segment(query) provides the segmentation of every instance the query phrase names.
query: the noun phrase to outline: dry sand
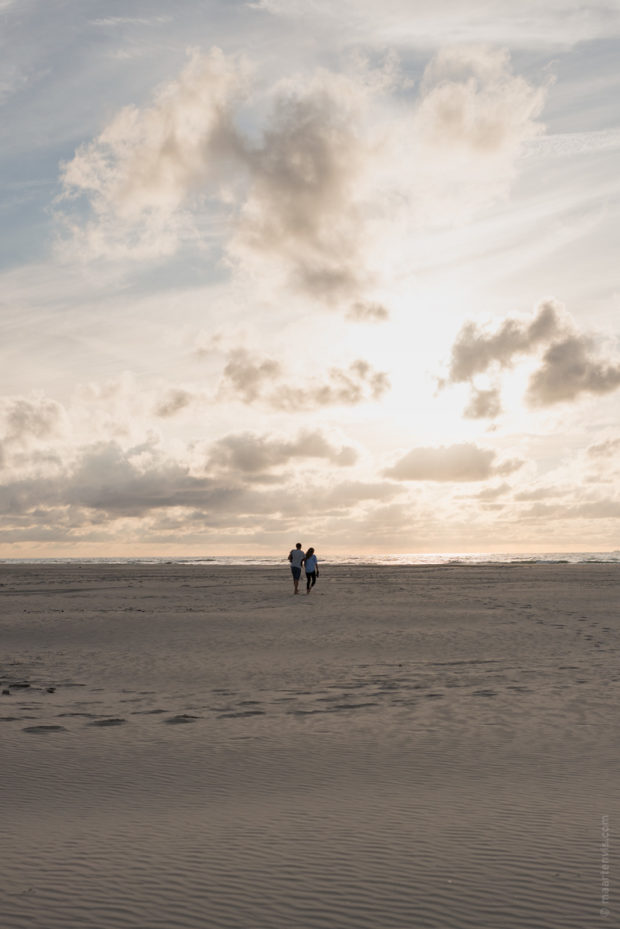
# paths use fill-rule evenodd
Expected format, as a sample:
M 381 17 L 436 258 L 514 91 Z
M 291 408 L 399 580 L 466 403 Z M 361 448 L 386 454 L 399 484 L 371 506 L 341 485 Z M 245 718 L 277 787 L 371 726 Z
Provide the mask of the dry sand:
M 608 815 L 612 835 L 619 818 L 617 708 L 620 692 L 618 591 L 619 565 L 525 565 L 474 567 L 325 567 L 314 593 L 293 598 L 289 570 L 192 566 L 0 565 L 0 663 L 2 756 L 1 929 L 378 929 L 526 929 L 565 929 L 620 925 L 620 860 L 612 844 L 610 916 L 601 915 L 601 819 Z

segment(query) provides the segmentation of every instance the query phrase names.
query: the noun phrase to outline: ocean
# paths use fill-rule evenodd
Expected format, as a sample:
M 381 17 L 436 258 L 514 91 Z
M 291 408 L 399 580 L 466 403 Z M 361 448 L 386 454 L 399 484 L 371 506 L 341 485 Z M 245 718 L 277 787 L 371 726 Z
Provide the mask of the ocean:
M 422 565 L 554 564 L 581 564 L 594 563 L 607 564 L 620 563 L 620 549 L 608 552 L 488 553 L 461 553 L 455 552 L 433 553 L 394 553 L 390 554 L 320 555 L 320 563 L 324 565 L 395 566 Z M 286 556 L 257 554 L 253 555 L 165 556 L 107 557 L 0 558 L 0 564 L 156 564 L 235 566 L 256 566 L 277 567 L 286 563 Z

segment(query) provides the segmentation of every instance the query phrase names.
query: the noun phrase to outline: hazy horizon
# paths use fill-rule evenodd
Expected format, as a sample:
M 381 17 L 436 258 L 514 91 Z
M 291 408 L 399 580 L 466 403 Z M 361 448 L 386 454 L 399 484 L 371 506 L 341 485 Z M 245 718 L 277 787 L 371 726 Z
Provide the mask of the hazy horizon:
M 617 267 L 620 9 L 615 1 L 459 2 L 345 0 L 335 8 L 325 0 L 190 0 L 178 7 L 159 0 L 49 4 L 36 0 L 0 0 L 3 207 L 0 211 L 2 358 L 0 392 L 0 558 L 286 552 L 298 536 L 331 553 L 479 553 L 609 552 L 617 549 L 620 502 L 618 395 L 620 384 L 619 280 Z

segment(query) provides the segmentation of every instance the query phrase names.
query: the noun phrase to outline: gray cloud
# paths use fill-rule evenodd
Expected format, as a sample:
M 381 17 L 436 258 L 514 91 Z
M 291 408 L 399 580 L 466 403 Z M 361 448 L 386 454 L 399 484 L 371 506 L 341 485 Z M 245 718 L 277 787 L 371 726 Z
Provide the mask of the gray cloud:
M 385 306 L 377 302 L 365 301 L 360 300 L 353 303 L 350 307 L 347 313 L 347 318 L 357 322 L 380 322 L 389 319 L 389 312 Z
M 403 489 L 390 482 L 367 482 L 351 481 L 340 483 L 318 494 L 319 505 L 327 509 L 347 509 L 365 501 L 386 500 L 403 493 Z
M 241 100 L 249 94 L 248 64 L 215 48 L 207 54 L 195 53 L 177 78 L 158 90 L 150 107 L 124 107 L 92 143 L 80 147 L 62 170 L 64 203 L 85 195 L 92 211 L 89 221 L 73 220 L 65 210 L 71 245 L 92 256 L 145 258 L 174 253 L 180 241 L 200 238 L 196 218 L 206 208 L 234 225 L 228 255 L 251 273 L 259 266 L 262 277 L 270 277 L 266 265 L 271 260 L 271 272 L 284 274 L 287 284 L 324 301 L 357 300 L 369 279 L 362 253 L 363 225 L 356 199 L 366 151 L 359 126 L 365 87 L 340 75 L 318 75 L 306 85 L 281 87 L 257 141 L 240 131 L 234 123 Z
M 132 450 L 125 452 L 115 443 L 97 445 L 85 450 L 77 466 L 64 485 L 58 487 L 59 495 L 63 502 L 83 507 L 114 513 L 137 515 L 152 509 L 167 507 L 205 506 L 213 492 L 213 482 L 203 477 L 192 476 L 187 466 L 155 456 L 147 466 L 138 466 L 133 460 Z
M 543 355 L 541 367 L 531 375 L 526 394 L 526 398 L 530 406 L 535 407 L 547 406 L 560 402 L 573 400 L 583 392 L 598 394 L 610 393 L 620 387 L 620 363 L 613 364 L 597 359 L 591 352 L 591 341 L 588 337 L 575 335 L 564 339 L 551 345 Z
M 565 330 L 558 305 L 555 301 L 548 300 L 541 304 L 533 320 L 529 323 L 509 318 L 504 321 L 496 333 L 487 334 L 482 331 L 472 322 L 467 322 L 461 330 L 452 348 L 452 354 L 448 378 L 450 383 L 469 382 L 476 374 L 485 373 L 491 366 L 509 367 L 516 356 L 526 354 Z
M 362 168 L 364 151 L 359 124 L 359 89 L 344 78 L 331 75 L 330 80 L 316 79 L 304 88 L 292 88 L 278 97 L 271 119 L 258 146 L 246 149 L 246 160 L 251 172 L 251 186 L 242 214 L 233 250 L 246 261 L 253 254 L 261 258 L 273 256 L 287 269 L 288 279 L 300 290 L 327 302 L 358 296 L 367 279 L 361 254 L 363 227 L 356 202 L 355 183 Z
M 470 442 L 448 446 L 414 448 L 391 467 L 383 472 L 385 476 L 404 481 L 451 481 L 460 482 L 485 480 L 494 475 L 510 473 L 520 467 L 522 462 L 512 461 L 494 465 L 496 454 L 493 450 L 480 448 Z
M 162 399 L 158 403 L 155 408 L 155 414 L 160 417 L 167 418 L 174 416 L 178 412 L 192 404 L 195 399 L 195 395 L 183 389 L 170 389 Z
M 502 409 L 501 404 L 500 392 L 498 388 L 494 388 L 487 390 L 480 390 L 472 386 L 469 403 L 465 409 L 463 415 L 467 418 L 475 419 L 484 418 L 493 418 L 499 415 Z
M 609 439 L 601 443 L 596 444 L 588 448 L 587 451 L 588 456 L 596 458 L 607 457 L 611 457 L 620 451 L 620 438 L 613 439 Z
M 596 357 L 593 350 L 594 341 L 590 336 L 576 331 L 570 319 L 555 300 L 547 300 L 540 305 L 533 319 L 528 322 L 507 317 L 494 334 L 484 332 L 472 322 L 467 322 L 460 331 L 452 348 L 451 359 L 447 380 L 439 383 L 442 388 L 448 383 L 470 382 L 471 388 L 470 401 L 464 412 L 467 418 L 480 418 L 497 416 L 501 410 L 500 389 L 496 387 L 486 390 L 478 389 L 472 381 L 476 375 L 511 367 L 516 358 L 544 350 L 539 368 L 531 375 L 525 397 L 530 407 L 542 407 L 565 401 L 573 400 L 583 393 L 606 394 L 620 387 L 620 363 L 608 362 Z
M 386 373 L 377 371 L 366 361 L 358 359 L 345 369 L 333 367 L 328 373 L 326 382 L 310 378 L 305 387 L 301 388 L 288 383 L 280 365 L 272 359 L 255 357 L 243 348 L 230 352 L 223 374 L 222 386 L 224 391 L 229 391 L 246 403 L 250 403 L 260 400 L 275 409 L 295 411 L 311 410 L 321 406 L 350 405 L 379 400 L 391 385 Z
M 620 519 L 620 501 L 613 499 L 608 500 L 588 501 L 573 506 L 557 505 L 549 505 L 542 503 L 537 503 L 530 507 L 525 515 L 531 518 L 543 518 L 547 520 L 594 519 Z
M 504 496 L 511 490 L 511 486 L 505 482 L 496 486 L 486 488 L 477 494 L 475 498 L 485 501 L 491 501 L 496 499 L 499 497 Z
M 225 436 L 210 447 L 210 453 L 207 463 L 209 469 L 237 472 L 250 476 L 259 476 L 275 468 L 282 467 L 296 459 L 319 458 L 339 466 L 349 466 L 355 463 L 357 455 L 352 447 L 337 448 L 329 443 L 320 432 L 303 432 L 293 441 L 280 440 L 248 433 Z
M 139 466 L 134 459 L 143 452 L 143 448 L 125 451 L 115 442 L 90 445 L 81 450 L 76 460 L 61 473 L 14 481 L 0 488 L 1 509 L 8 513 L 22 513 L 38 508 L 71 506 L 102 511 L 115 514 L 137 515 L 162 507 L 204 505 L 213 487 L 213 482 L 207 479 L 192 476 L 187 467 L 154 455 L 147 466 Z
M 327 383 L 310 383 L 304 388 L 296 388 L 290 387 L 272 396 L 271 401 L 273 405 L 279 408 L 291 410 L 317 409 L 323 406 L 340 405 L 354 405 L 370 400 L 378 400 L 391 386 L 386 372 L 377 372 L 364 360 L 356 360 L 347 369 L 331 368 Z
M 281 365 L 273 359 L 264 359 L 260 360 L 254 357 L 245 349 L 236 349 L 229 353 L 223 377 L 235 393 L 246 403 L 251 403 L 259 397 L 265 383 L 272 383 L 281 374 Z
M 532 489 L 519 492 L 514 495 L 515 501 L 522 502 L 527 502 L 564 497 L 572 491 L 552 485 L 537 487 Z
M 521 143 L 542 130 L 536 119 L 546 92 L 512 73 L 508 52 L 481 47 L 444 50 L 431 59 L 416 99 L 388 101 L 389 125 L 376 119 L 376 99 L 408 84 L 392 60 L 375 70 L 358 64 L 349 75 L 318 70 L 306 80 L 290 78 L 272 89 L 273 107 L 263 117 L 260 96 L 252 97 L 248 62 L 215 48 L 206 54 L 195 53 L 180 74 L 157 91 L 150 106 L 123 108 L 90 144 L 81 145 L 62 170 L 63 204 L 71 253 L 121 259 L 173 255 L 180 242 L 202 241 L 207 225 L 219 239 L 230 262 L 256 282 L 283 284 L 328 305 L 349 305 L 349 318 L 373 322 L 387 318 L 384 306 L 367 300 L 365 294 L 382 279 L 384 259 L 373 257 L 378 239 L 401 234 L 404 217 L 453 222 L 460 210 L 467 214 L 503 194 L 512 178 Z M 241 105 L 255 102 L 260 121 L 251 134 L 242 130 Z M 111 25 L 132 19 L 112 17 L 98 22 Z M 78 199 L 81 205 L 72 214 L 70 201 Z M 403 152 L 408 151 L 411 164 L 403 164 Z M 84 222 L 84 207 L 90 208 L 89 218 Z
M 9 397 L 0 399 L 0 415 L 5 441 L 22 443 L 30 439 L 45 439 L 57 434 L 62 427 L 65 419 L 65 412 L 62 406 L 55 401 L 44 397 L 29 399 L 21 397 Z

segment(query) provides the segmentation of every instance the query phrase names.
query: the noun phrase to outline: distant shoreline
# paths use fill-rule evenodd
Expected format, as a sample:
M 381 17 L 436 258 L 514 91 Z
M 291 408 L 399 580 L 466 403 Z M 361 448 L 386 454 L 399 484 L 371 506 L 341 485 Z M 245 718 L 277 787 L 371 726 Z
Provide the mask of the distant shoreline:
M 448 566 L 462 566 L 562 564 L 620 564 L 620 551 L 615 550 L 610 552 L 532 553 L 458 553 L 354 555 L 319 555 L 319 563 L 332 566 L 367 567 Z M 262 555 L 210 556 L 152 556 L 118 557 L 113 556 L 75 557 L 61 556 L 0 558 L 0 565 L 151 565 L 158 566 L 173 565 L 227 567 L 244 567 L 279 568 L 287 564 L 285 555 Z

